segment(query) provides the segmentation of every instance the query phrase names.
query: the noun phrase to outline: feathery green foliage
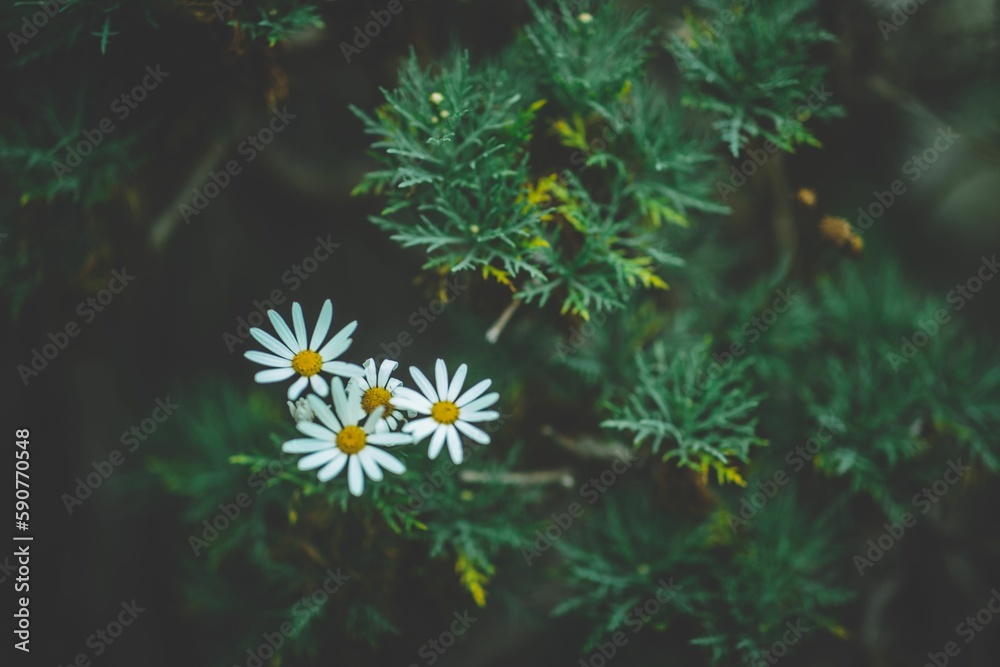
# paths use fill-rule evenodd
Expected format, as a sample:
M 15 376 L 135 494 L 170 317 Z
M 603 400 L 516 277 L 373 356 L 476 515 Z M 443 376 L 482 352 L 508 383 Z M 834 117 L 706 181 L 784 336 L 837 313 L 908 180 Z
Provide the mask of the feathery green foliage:
M 790 0 L 778 3 L 753 0 L 742 0 L 736 5 L 730 0 L 702 0 L 699 4 L 700 14 L 688 16 L 686 34 L 670 36 L 669 45 L 690 88 L 686 91 L 685 102 L 716 117 L 713 124 L 735 158 L 748 141 L 760 138 L 790 152 L 799 144 L 820 145 L 805 123 L 811 117 L 825 118 L 842 115 L 842 108 L 813 95 L 823 84 L 824 68 L 816 65 L 811 51 L 834 38 L 809 15 L 815 0 Z
M 603 422 L 604 427 L 634 433 L 633 443 L 638 446 L 646 444 L 666 461 L 676 459 L 677 463 L 706 473 L 713 468 L 721 481 L 741 479 L 733 466 L 749 461 L 751 447 L 767 444 L 757 433 L 757 419 L 752 413 L 761 401 L 745 377 L 749 360 L 736 362 L 718 371 L 713 368 L 708 343 L 688 349 L 671 349 L 659 341 L 650 351 L 637 354 L 635 361 L 635 382 L 618 399 L 614 418 Z
M 652 267 L 681 263 L 668 249 L 663 222 L 685 225 L 691 212 L 727 210 L 710 199 L 713 183 L 707 141 L 690 132 L 659 89 L 646 82 L 641 66 L 651 50 L 648 32 L 641 29 L 645 14 L 626 15 L 615 5 L 604 5 L 591 21 L 582 22 L 563 1 L 553 13 L 534 6 L 535 22 L 525 30 L 525 37 L 493 63 L 472 66 L 466 53 L 455 54 L 439 69 L 422 70 L 412 55 L 402 70 L 398 90 L 385 92 L 386 102 L 372 117 L 355 108 L 367 131 L 379 139 L 371 146 L 384 169 L 368 173 L 356 191 L 386 194 L 389 204 L 374 221 L 405 247 L 420 246 L 429 254 L 425 267 L 457 271 L 473 269 L 517 289 L 517 297 L 544 305 L 554 296 L 561 301 L 561 310 L 587 318 L 592 311 L 623 305 L 616 293 L 638 286 L 664 289 L 667 285 Z M 538 138 L 554 135 L 573 152 L 562 165 L 538 158 L 531 148 Z M 568 168 L 595 168 L 596 184 Z M 497 88 L 506 77 L 517 83 Z M 523 68 L 501 73 L 499 66 Z
M 565 562 L 559 570 L 572 590 L 566 600 L 552 610 L 556 616 L 573 612 L 589 620 L 593 629 L 584 650 L 616 632 L 637 633 L 701 628 L 688 637 L 691 644 L 706 647 L 712 665 L 751 664 L 785 632 L 785 622 L 798 622 L 806 631 L 842 632 L 831 613 L 851 595 L 837 584 L 836 559 L 844 554 L 836 545 L 834 509 L 818 510 L 811 515 L 800 512 L 794 486 L 773 499 L 751 529 L 734 536 L 722 523 L 726 520 L 720 510 L 699 521 L 681 520 L 632 485 L 604 499 L 597 513 L 585 519 L 587 529 L 557 543 Z

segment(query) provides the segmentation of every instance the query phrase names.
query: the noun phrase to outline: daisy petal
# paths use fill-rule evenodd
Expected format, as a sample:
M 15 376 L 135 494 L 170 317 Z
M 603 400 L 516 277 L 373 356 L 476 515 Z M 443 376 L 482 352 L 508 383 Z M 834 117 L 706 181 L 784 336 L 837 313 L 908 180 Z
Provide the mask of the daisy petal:
M 398 367 L 398 363 L 389 359 L 385 359 L 379 367 L 378 376 L 378 386 L 385 387 L 387 384 L 393 371 Z
M 324 380 L 317 374 L 310 377 L 310 384 L 314 392 L 321 397 L 326 397 L 328 394 L 328 389 Z
M 301 351 L 303 349 L 297 346 L 297 342 L 293 334 L 281 316 L 275 310 L 269 310 L 268 315 L 276 331 L 282 342 L 294 353 Z
M 408 433 L 388 432 L 370 434 L 366 440 L 373 445 L 386 446 L 395 446 L 412 444 L 414 441 L 413 437 Z
M 334 359 L 345 351 L 350 344 L 350 336 L 357 327 L 357 321 L 353 321 L 341 329 L 319 352 L 320 356 L 326 361 Z
M 364 369 L 356 364 L 349 363 L 338 361 L 327 361 L 322 366 L 322 371 L 349 378 L 360 377 L 364 376 Z
M 405 465 L 394 456 L 384 451 L 377 448 L 371 448 L 370 456 L 376 461 L 381 468 L 395 474 L 403 474 L 406 470 Z
M 292 306 L 293 323 L 296 340 L 300 350 L 307 349 L 307 342 L 306 329 L 301 305 L 296 301 Z
M 363 427 L 364 431 L 368 434 L 375 433 L 377 425 L 380 421 L 385 410 L 383 406 L 379 406 L 366 417 Z M 362 408 L 362 417 L 364 416 Z
M 256 363 L 271 367 L 286 368 L 290 367 L 290 361 L 281 357 L 258 351 L 251 350 L 244 353 L 244 357 Z
M 489 435 L 480 429 L 462 420 L 455 421 L 455 427 L 465 435 L 471 439 L 481 444 L 490 444 L 490 439 Z
M 358 424 L 365 419 L 366 414 L 361 404 L 362 394 L 360 387 L 356 385 L 349 387 L 349 391 L 347 397 L 347 405 L 350 412 L 351 424 Z M 379 413 L 379 418 L 385 409 L 373 411 Z
M 377 385 L 377 371 L 375 366 L 375 362 L 373 358 L 368 358 L 363 364 L 365 372 L 364 379 L 368 382 L 369 388 Z
M 356 455 L 349 457 L 348 468 L 348 483 L 350 492 L 356 496 L 360 496 L 364 488 L 364 476 L 362 472 L 361 464 Z
M 430 413 L 433 404 L 424 396 L 408 388 L 399 387 L 393 396 L 392 403 L 394 407 L 405 409 L 415 409 L 426 414 Z
M 321 469 L 317 475 L 320 482 L 325 482 L 337 476 L 343 469 L 347 463 L 349 457 L 338 450 L 337 452 L 340 456 L 335 457 L 331 462 Z
M 475 400 L 469 402 L 461 406 L 461 412 L 476 412 L 492 405 L 499 399 L 499 393 L 496 392 L 492 392 Z
M 458 431 L 454 425 L 449 425 L 446 430 L 449 453 L 453 461 L 456 465 L 462 463 L 463 457 L 463 453 L 461 439 Z
M 333 340 L 322 348 L 319 352 L 323 360 L 328 361 L 332 361 L 344 353 L 350 346 L 352 342 L 352 338 L 345 338 L 347 339 L 337 341 Z
M 406 424 L 403 428 L 404 433 L 409 433 L 413 438 L 414 443 L 420 442 L 434 431 L 437 427 L 437 423 L 431 417 L 426 417 Z
M 355 456 L 359 460 L 366 476 L 373 481 L 381 481 L 384 477 L 381 469 L 371 455 L 371 451 L 376 448 L 366 447 Z
M 335 440 L 335 435 L 333 431 L 321 425 L 314 422 L 300 422 L 296 424 L 296 428 L 305 435 L 320 440 L 324 440 L 331 443 Z
M 345 392 L 343 383 L 340 378 L 333 378 L 330 384 L 333 404 L 336 414 L 345 425 L 353 423 L 351 419 L 351 412 L 348 408 L 348 400 Z
M 461 408 L 468 403 L 482 395 L 489 387 L 492 381 L 489 379 L 485 379 L 478 383 L 468 390 L 456 401 L 456 405 Z
M 446 365 L 443 359 L 437 359 L 435 366 L 435 375 L 438 400 L 445 400 L 448 393 L 449 384 Z
M 330 429 L 330 437 L 342 430 L 342 426 L 334 414 L 329 406 L 316 396 L 310 395 L 307 400 L 313 412 L 316 416 L 324 425 Z
M 433 402 L 438 400 L 438 396 L 430 382 L 424 374 L 420 370 L 415 367 L 410 367 L 410 373 L 416 384 L 425 397 L 429 401 Z
M 500 414 L 496 411 L 485 411 L 466 413 L 464 410 L 460 415 L 460 420 L 467 422 L 486 422 L 493 421 L 499 418 Z
M 295 371 L 289 367 L 287 368 L 277 368 L 259 371 L 254 376 L 255 381 L 259 383 L 270 383 L 285 380 L 295 375 Z
M 318 350 L 329 330 L 332 319 L 332 301 L 328 298 L 323 305 L 312 336 L 309 343 L 309 349 Z
M 257 328 L 251 328 L 250 333 L 257 341 L 272 352 L 281 357 L 290 360 L 294 357 L 294 353 L 290 349 L 268 333 L 261 329 Z
M 336 457 L 340 451 L 334 448 L 329 448 L 306 456 L 299 460 L 298 467 L 301 470 L 312 470 L 324 465 Z
M 299 377 L 299 379 L 290 386 L 287 394 L 288 400 L 295 400 L 305 389 L 308 384 L 308 378 L 304 377 Z
M 386 385 L 385 388 L 391 392 L 395 391 L 401 384 L 402 386 L 402 381 L 393 377 Z
M 430 459 L 435 459 L 440 452 L 444 444 L 446 435 L 446 427 L 438 426 L 435 431 L 431 439 L 428 451 L 428 455 Z
M 459 367 L 454 375 L 448 388 L 446 400 L 453 402 L 457 399 L 464 383 L 468 369 L 467 364 L 462 363 Z
M 282 446 L 282 451 L 288 453 L 309 453 L 331 448 L 333 444 L 328 440 L 320 440 L 312 438 L 300 438 L 285 442 Z

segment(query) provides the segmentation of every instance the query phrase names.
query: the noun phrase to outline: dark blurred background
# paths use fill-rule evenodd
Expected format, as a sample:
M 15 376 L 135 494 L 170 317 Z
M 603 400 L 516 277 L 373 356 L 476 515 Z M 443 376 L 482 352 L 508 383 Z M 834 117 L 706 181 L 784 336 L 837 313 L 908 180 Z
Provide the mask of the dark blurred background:
M 378 197 L 351 197 L 350 192 L 373 163 L 366 154 L 369 142 L 348 105 L 370 110 L 383 101 L 378 88 L 394 86 L 397 67 L 410 48 L 427 61 L 457 43 L 481 58 L 507 45 L 530 15 L 521 1 L 414 1 L 347 64 L 341 48 L 383 3 L 331 2 L 324 10 L 325 30 L 307 30 L 266 53 L 239 50 L 218 24 L 186 21 L 120 34 L 105 55 L 97 48 L 77 48 L 45 70 L 4 68 L 1 106 L 17 99 L 25 76 L 45 76 L 53 93 L 99 80 L 87 94 L 111 100 L 139 80 L 146 65 L 159 66 L 170 74 L 106 141 L 134 140 L 145 157 L 113 203 L 89 214 L 18 202 L 48 232 L 54 247 L 39 250 L 50 260 L 82 228 L 95 228 L 115 238 L 114 248 L 89 248 L 89 266 L 41 279 L 14 319 L 4 310 L 3 451 L 10 456 L 14 429 L 30 428 L 32 499 L 32 664 L 67 665 L 86 648 L 87 637 L 114 617 L 122 602 L 134 600 L 147 611 L 94 665 L 199 665 L 200 646 L 211 634 L 192 622 L 179 586 L 182 574 L 177 508 L 171 499 L 150 507 L 102 487 L 69 516 L 62 497 L 119 443 L 123 433 L 152 415 L 158 399 L 177 401 L 186 389 L 210 377 L 250 379 L 245 342 L 230 350 L 224 338 L 275 289 L 315 310 L 324 298 L 333 298 L 335 322 L 364 321 L 364 348 L 375 350 L 407 327 L 407 317 L 428 302 L 428 285 L 415 282 L 423 257 L 401 249 L 365 219 L 381 209 Z M 829 52 L 833 100 L 847 109 L 846 118 L 814 127 L 824 148 L 804 148 L 787 159 L 793 186 L 816 189 L 826 210 L 856 222 L 858 209 L 903 175 L 904 163 L 931 144 L 939 128 L 952 127 L 961 137 L 864 236 L 867 245 L 891 237 L 909 273 L 927 292 L 944 294 L 1000 248 L 996 198 L 1000 188 L 999 3 L 989 0 L 935 0 L 922 4 L 901 29 L 884 37 L 877 22 L 893 11 L 890 3 L 831 0 L 820 4 L 825 26 L 840 38 Z M 786 659 L 788 664 L 920 665 L 922 646 L 910 646 L 928 627 L 945 638 L 968 609 L 930 574 L 949 565 L 930 553 L 887 588 L 871 589 L 856 605 L 858 629 L 899 633 L 866 655 L 849 655 L 823 644 Z M 493 607 L 489 632 L 445 655 L 440 664 L 578 664 L 566 646 L 579 646 L 582 631 L 564 620 L 526 629 Z M 296 117 L 209 205 L 186 225 L 177 207 L 237 153 L 239 142 L 268 123 L 270 102 Z M 82 321 L 77 307 L 122 267 L 135 277 L 26 388 L 14 370 L 70 320 Z M 468 291 L 399 359 L 422 362 L 454 336 L 455 310 L 479 318 L 484 332 L 507 303 L 502 291 L 487 287 Z M 376 665 L 417 662 L 412 639 L 434 631 L 415 606 L 406 636 L 371 657 Z M 993 285 L 970 303 L 967 314 L 983 331 L 997 332 L 1000 291 Z M 998 665 L 995 626 L 951 664 Z M 299 285 L 287 275 L 327 237 L 341 246 Z M 683 3 L 651 3 L 663 31 L 677 28 Z M 123 471 L 143 468 L 145 442 L 125 458 Z M 155 119 L 154 130 L 131 137 L 131 119 Z M 643 661 L 676 665 L 652 643 Z M 28 8 L 7 0 L 2 11 L 16 16 Z M 753 206 L 737 202 L 735 218 L 753 215 Z M 667 53 L 656 66 L 675 79 Z M 13 598 L 11 576 L 0 585 L 6 600 Z M 978 571 L 999 573 L 996 563 L 975 563 Z M 992 508 L 969 507 L 965 513 L 985 512 L 996 525 Z M 0 116 L 24 112 L 23 99 Z M 641 658 L 619 656 L 622 665 Z

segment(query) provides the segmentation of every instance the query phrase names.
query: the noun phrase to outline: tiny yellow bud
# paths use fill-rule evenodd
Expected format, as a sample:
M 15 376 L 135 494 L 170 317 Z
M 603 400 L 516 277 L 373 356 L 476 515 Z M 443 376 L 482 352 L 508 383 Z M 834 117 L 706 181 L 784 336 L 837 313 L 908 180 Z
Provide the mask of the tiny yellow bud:
M 815 191 L 809 188 L 802 187 L 796 193 L 797 200 L 808 207 L 814 207 L 817 201 L 817 197 Z
M 429 101 L 433 104 L 437 105 L 444 101 L 444 96 L 439 92 L 433 92 L 429 97 Z
M 594 17 L 589 13 L 585 12 L 578 15 L 577 20 L 581 23 L 588 24 L 592 22 Z
M 450 114 L 447 110 L 441 110 L 439 114 L 442 119 L 446 119 Z

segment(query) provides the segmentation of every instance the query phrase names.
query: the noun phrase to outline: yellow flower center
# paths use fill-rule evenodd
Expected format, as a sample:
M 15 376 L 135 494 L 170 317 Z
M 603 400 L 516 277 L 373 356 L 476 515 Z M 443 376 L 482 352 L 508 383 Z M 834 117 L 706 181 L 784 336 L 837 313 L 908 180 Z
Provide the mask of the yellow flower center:
M 347 455 L 356 454 L 366 446 L 366 435 L 363 429 L 355 425 L 347 425 L 336 435 L 336 446 Z
M 459 419 L 459 408 L 455 403 L 448 401 L 440 401 L 433 404 L 431 412 L 431 417 L 440 424 L 452 424 Z
M 310 350 L 303 350 L 294 356 L 291 363 L 292 368 L 299 374 L 305 377 L 310 377 L 320 372 L 323 361 L 321 356 L 317 352 Z
M 367 414 L 372 414 L 379 406 L 384 406 L 383 418 L 387 417 L 392 414 L 394 407 L 390 404 L 391 394 L 387 389 L 381 387 L 373 387 L 364 392 L 361 401 L 362 407 Z

